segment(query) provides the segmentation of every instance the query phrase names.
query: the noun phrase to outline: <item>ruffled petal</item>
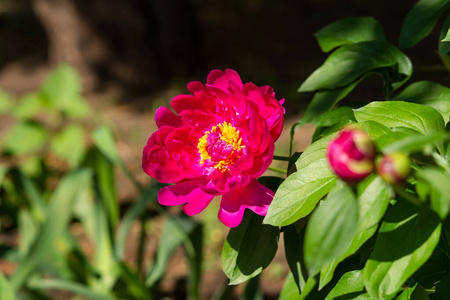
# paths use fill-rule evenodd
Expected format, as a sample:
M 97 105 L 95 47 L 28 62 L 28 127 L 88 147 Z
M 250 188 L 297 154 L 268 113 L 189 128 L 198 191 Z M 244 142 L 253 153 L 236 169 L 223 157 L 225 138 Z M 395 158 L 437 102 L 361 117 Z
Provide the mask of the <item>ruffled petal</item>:
M 163 188 L 158 191 L 158 202 L 162 205 L 168 206 L 179 205 L 188 203 L 193 202 L 202 202 L 207 201 L 204 199 L 212 199 L 213 196 L 203 192 L 199 186 L 201 180 L 190 180 L 173 185 L 169 186 Z
M 274 193 L 269 189 L 261 184 L 256 179 L 252 179 L 249 184 L 243 187 L 235 189 L 223 195 L 219 210 L 218 217 L 222 223 L 229 227 L 237 227 L 241 223 L 246 207 L 259 215 L 266 215 L 269 206 L 273 198 Z
M 175 127 L 180 127 L 182 124 L 181 118 L 175 114 L 169 109 L 166 107 L 162 106 L 157 109 L 155 113 L 155 121 L 158 128 L 159 128 L 165 125 L 169 125 Z
M 225 72 L 224 72 L 220 70 L 212 70 L 209 74 L 207 78 L 207 86 L 214 86 L 226 92 L 227 92 L 229 86 L 230 80 L 241 87 L 243 86 L 242 80 L 241 79 L 237 72 L 231 69 L 226 69 Z
M 188 202 L 187 204 L 182 207 L 183 212 L 188 215 L 191 216 L 197 214 L 201 212 L 209 205 L 212 200 L 214 196 L 203 192 L 203 194 L 197 193 L 195 198 L 191 198 L 194 200 Z

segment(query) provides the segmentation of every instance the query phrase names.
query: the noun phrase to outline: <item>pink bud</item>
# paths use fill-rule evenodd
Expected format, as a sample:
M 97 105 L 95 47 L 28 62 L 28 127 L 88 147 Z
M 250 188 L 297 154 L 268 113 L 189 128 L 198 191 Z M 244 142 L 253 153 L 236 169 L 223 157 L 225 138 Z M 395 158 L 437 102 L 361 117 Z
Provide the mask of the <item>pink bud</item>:
M 408 156 L 400 152 L 394 152 L 385 155 L 377 160 L 376 166 L 377 172 L 384 181 L 390 184 L 400 184 L 404 182 L 409 175 L 411 171 L 410 162 Z
M 366 132 L 354 127 L 347 127 L 342 129 L 339 136 L 328 145 L 327 156 L 331 167 L 338 177 L 347 181 L 358 181 L 363 179 L 374 171 L 374 159 L 376 150 L 373 142 Z

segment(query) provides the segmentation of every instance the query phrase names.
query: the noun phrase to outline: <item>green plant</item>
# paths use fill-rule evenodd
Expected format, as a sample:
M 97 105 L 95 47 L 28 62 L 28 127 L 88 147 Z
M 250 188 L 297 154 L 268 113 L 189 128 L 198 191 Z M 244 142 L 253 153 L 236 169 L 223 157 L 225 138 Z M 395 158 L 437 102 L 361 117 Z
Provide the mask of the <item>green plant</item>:
M 18 231 L 19 245 L 2 245 L 1 259 L 14 264 L 16 270 L 9 276 L 0 278 L 0 299 L 51 299 L 53 290 L 61 290 L 90 299 L 152 299 L 160 297 L 158 287 L 172 252 L 181 245 L 185 247 L 191 271 L 189 278 L 188 293 L 190 299 L 197 299 L 202 255 L 202 225 L 193 220 L 183 217 L 169 216 L 155 201 L 157 192 L 163 185 L 155 183 L 147 187 L 141 185 L 119 156 L 111 129 L 105 126 L 96 126 L 88 103 L 82 98 L 78 75 L 70 66 L 62 65 L 51 74 L 39 91 L 16 100 L 3 93 L 0 98 L 0 112 L 9 118 L 11 123 L 1 147 L 0 180 L 0 216 L 3 225 L 1 230 Z M 152 211 L 166 219 L 163 231 L 164 236 L 171 236 L 161 240 L 153 263 L 145 267 L 143 259 L 149 216 Z M 122 217 L 118 200 L 115 172 L 120 167 L 138 190 L 139 195 Z M 137 245 L 133 251 L 134 262 L 130 264 L 125 256 L 129 231 L 133 222 L 139 222 L 141 230 Z

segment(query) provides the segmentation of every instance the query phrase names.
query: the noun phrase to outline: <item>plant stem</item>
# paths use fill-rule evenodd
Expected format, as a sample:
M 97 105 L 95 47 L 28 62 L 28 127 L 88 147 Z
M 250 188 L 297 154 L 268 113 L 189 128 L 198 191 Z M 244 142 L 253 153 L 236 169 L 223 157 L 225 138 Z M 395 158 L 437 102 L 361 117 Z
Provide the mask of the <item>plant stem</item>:
M 287 171 L 283 169 L 273 167 L 269 166 L 268 169 L 272 171 L 284 174 L 287 174 Z
M 274 155 L 273 158 L 274 160 L 285 161 L 290 161 L 290 157 L 282 156 Z

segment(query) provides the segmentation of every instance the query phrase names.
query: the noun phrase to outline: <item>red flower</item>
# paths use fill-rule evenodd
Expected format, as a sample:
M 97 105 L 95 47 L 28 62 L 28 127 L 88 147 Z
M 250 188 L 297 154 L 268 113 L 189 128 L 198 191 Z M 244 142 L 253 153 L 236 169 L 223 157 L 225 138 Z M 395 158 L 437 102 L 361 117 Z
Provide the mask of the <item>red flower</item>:
M 208 76 L 206 86 L 199 82 L 188 83 L 188 89 L 194 95 L 179 95 L 172 100 L 171 105 L 177 114 L 164 107 L 160 107 L 154 115 L 158 129 L 149 139 L 143 151 L 142 167 L 147 174 L 162 182 L 176 184 L 161 189 L 158 194 L 158 200 L 163 205 L 176 205 L 185 204 L 182 208 L 187 215 L 194 215 L 206 208 L 215 196 L 223 195 L 220 206 L 218 218 L 227 226 L 234 227 L 240 224 L 246 207 L 258 214 L 265 215 L 274 194 L 255 179 L 264 173 L 272 161 L 275 141 L 282 131 L 284 109 L 281 101 L 276 100 L 273 89 L 267 86 L 258 87 L 252 83 L 243 84 L 239 76 L 235 71 L 228 69 L 224 71 L 214 69 Z

